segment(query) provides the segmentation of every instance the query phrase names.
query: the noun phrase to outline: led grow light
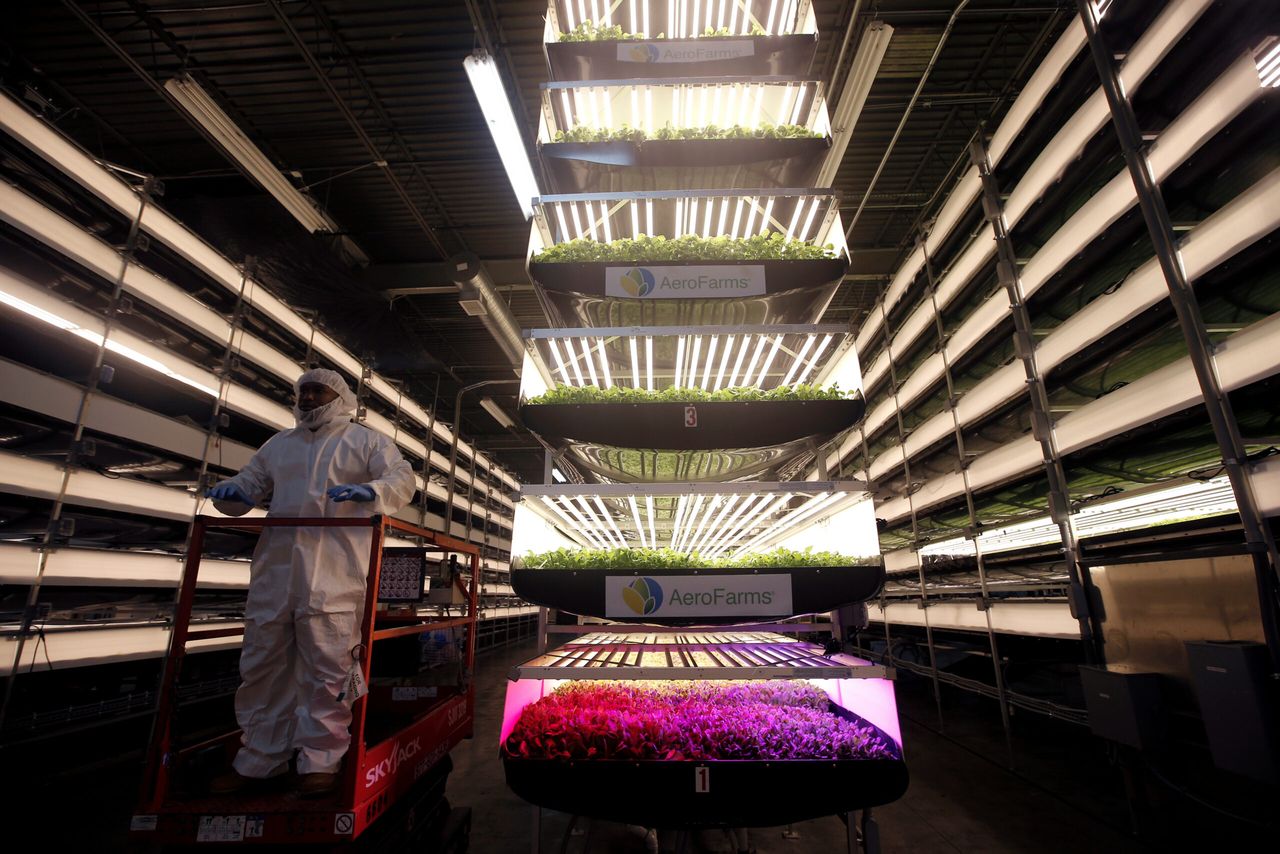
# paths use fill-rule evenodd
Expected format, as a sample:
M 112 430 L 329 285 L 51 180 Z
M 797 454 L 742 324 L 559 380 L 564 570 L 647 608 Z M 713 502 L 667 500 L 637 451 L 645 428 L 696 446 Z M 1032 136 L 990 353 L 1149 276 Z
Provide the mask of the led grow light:
M 639 37 L 653 38 L 661 32 L 667 38 L 708 38 L 706 32 L 727 30 L 730 36 L 738 37 L 816 33 L 816 20 L 810 3 L 801 4 L 795 0 L 770 0 L 767 7 L 745 0 L 613 0 L 596 0 L 589 5 L 583 0 L 558 0 L 551 4 L 548 17 L 556 26 L 547 26 L 545 40 L 550 43 L 558 42 L 562 34 L 571 33 L 585 25 L 598 29 L 612 25 L 625 26 L 624 36 L 630 40 Z
M 737 326 L 675 327 L 616 327 L 525 331 L 525 335 L 536 343 L 531 356 L 543 370 L 525 371 L 521 394 L 527 400 L 547 391 L 543 373 L 562 386 L 608 388 L 627 385 L 654 391 L 676 385 L 712 391 L 733 387 L 769 388 L 805 382 L 842 353 L 850 340 L 846 328 L 835 324 L 761 326 L 745 333 Z M 749 349 L 752 357 L 743 367 Z
M 830 123 L 820 81 L 783 82 L 771 79 L 708 77 L 673 80 L 582 81 L 543 83 L 543 113 L 538 142 L 548 144 L 561 141 L 594 142 L 596 136 L 580 137 L 574 132 L 585 127 L 594 131 L 623 130 L 642 130 L 647 137 L 658 128 L 704 131 L 709 124 L 726 130 L 751 120 L 750 127 L 796 125 L 823 137 L 829 133 Z M 638 113 L 638 99 L 631 97 L 639 85 L 644 87 L 643 114 Z M 711 110 L 696 108 L 709 102 Z M 724 113 L 719 111 L 723 99 Z
M 1280 87 L 1280 37 L 1273 36 L 1263 42 L 1254 53 L 1255 63 L 1258 73 L 1260 85 L 1265 88 L 1273 88 Z
M 163 351 L 126 330 L 115 329 L 107 336 L 105 325 L 101 318 L 69 304 L 59 306 L 47 293 L 42 295 L 38 289 L 0 269 L 0 302 L 32 318 L 77 336 L 96 346 L 100 345 L 113 352 L 155 372 L 178 381 L 211 397 L 218 397 L 217 380 L 212 374 L 191 366 L 177 366 L 177 361 Z M 46 302 L 47 308 L 36 305 L 37 301 Z
M 820 515 L 829 515 L 865 499 L 865 485 L 855 481 L 790 481 L 785 482 L 581 484 L 526 485 L 522 490 L 525 500 L 545 520 L 561 528 L 565 536 L 596 548 L 667 547 L 680 551 L 701 551 L 708 557 L 732 552 L 735 557 L 766 547 L 792 527 Z M 797 495 L 809 497 L 795 508 L 789 506 Z M 639 509 L 643 498 L 644 512 Z
M 495 62 L 485 51 L 477 51 L 466 58 L 463 63 L 521 211 L 527 220 L 533 215 L 532 199 L 539 194 L 536 180 L 522 141 L 520 126 L 516 120 Z
M 290 182 L 248 138 L 232 120 L 190 75 L 184 74 L 164 82 L 164 89 L 191 119 L 205 130 L 211 140 L 250 177 L 274 197 L 307 231 L 332 233 L 338 230 L 337 225 L 317 204 L 293 186 Z

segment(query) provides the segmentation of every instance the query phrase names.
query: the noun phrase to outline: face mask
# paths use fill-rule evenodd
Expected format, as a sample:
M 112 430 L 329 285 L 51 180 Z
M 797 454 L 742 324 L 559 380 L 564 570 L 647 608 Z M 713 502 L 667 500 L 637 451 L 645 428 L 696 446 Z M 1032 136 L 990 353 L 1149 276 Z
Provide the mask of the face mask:
M 334 421 L 349 417 L 351 409 L 340 397 L 309 411 L 303 411 L 295 405 L 292 410 L 296 420 L 297 426 L 314 429 Z

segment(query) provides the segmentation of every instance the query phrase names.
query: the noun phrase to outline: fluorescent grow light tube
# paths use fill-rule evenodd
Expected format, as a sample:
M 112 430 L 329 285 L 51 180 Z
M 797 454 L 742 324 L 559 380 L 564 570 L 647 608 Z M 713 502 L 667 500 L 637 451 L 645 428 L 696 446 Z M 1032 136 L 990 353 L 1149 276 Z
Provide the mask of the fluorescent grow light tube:
M 877 73 L 894 31 L 892 27 L 880 21 L 873 21 L 865 29 L 858 44 L 849 73 L 845 78 L 841 94 L 832 119 L 832 146 L 825 159 L 815 185 L 823 188 L 832 186 Z
M 337 226 L 318 206 L 293 186 L 190 75 L 182 74 L 165 82 L 164 89 L 182 108 L 188 116 L 206 132 L 214 143 L 250 177 L 269 193 L 309 232 L 336 232 Z
M 1272 36 L 1263 43 L 1255 52 L 1255 64 L 1259 77 L 1260 85 L 1265 88 L 1273 88 L 1280 87 L 1280 38 Z
M 641 521 L 637 503 L 634 496 L 628 496 L 627 501 L 632 514 L 641 547 L 644 548 L 649 548 L 649 543 L 646 537 L 646 533 L 645 528 Z M 653 546 L 656 547 L 656 541 Z
M 40 290 L 0 270 L 0 302 L 42 322 L 75 335 L 95 345 L 103 345 L 108 350 L 147 368 L 191 387 L 211 397 L 218 397 L 217 379 L 208 372 L 168 359 L 168 354 L 125 330 L 117 329 L 104 339 L 104 323 L 96 316 L 68 304 L 61 306 L 51 297 L 40 300 Z M 46 306 L 37 305 L 37 301 L 45 302 Z
M 539 195 L 539 189 L 523 143 L 523 135 L 514 115 L 495 62 L 486 51 L 477 51 L 464 59 L 464 66 L 517 200 L 518 205 L 526 220 L 533 215 L 532 200 Z

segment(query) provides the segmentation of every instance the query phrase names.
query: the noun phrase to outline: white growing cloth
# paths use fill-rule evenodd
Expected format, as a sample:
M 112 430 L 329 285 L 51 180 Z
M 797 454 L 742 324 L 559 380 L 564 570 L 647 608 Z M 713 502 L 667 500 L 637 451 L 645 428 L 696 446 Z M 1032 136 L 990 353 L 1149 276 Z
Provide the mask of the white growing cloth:
M 288 760 L 294 747 L 300 748 L 299 773 L 335 771 L 347 748 L 350 710 L 337 696 L 353 663 L 351 650 L 357 641 L 372 540 L 370 528 L 265 528 L 255 550 L 245 614 L 246 629 L 241 661 L 242 684 L 236 698 L 237 717 L 245 736 L 234 766 L 245 776 L 266 777 Z M 390 439 L 362 425 L 334 417 L 313 430 L 299 426 L 274 435 L 236 476 L 228 480 L 256 503 L 270 499 L 269 517 L 368 517 L 376 513 L 393 514 L 407 504 L 416 489 L 412 470 Z M 374 502 L 333 502 L 325 492 L 338 484 L 366 484 L 374 490 Z M 220 500 L 219 510 L 245 512 L 246 505 Z

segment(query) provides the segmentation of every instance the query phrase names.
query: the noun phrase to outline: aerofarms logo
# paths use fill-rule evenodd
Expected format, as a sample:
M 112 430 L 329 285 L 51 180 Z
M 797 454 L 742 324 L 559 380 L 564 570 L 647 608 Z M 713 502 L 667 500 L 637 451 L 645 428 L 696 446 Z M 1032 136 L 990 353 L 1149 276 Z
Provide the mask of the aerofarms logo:
M 709 616 L 776 616 L 792 613 L 792 594 L 791 577 L 786 574 L 725 575 L 712 573 L 701 575 L 663 575 L 661 584 L 652 577 L 619 574 L 605 577 L 605 617 L 633 619 L 637 617 L 674 618 Z
M 656 285 L 655 275 L 647 269 L 640 267 L 635 267 L 620 277 L 619 284 L 631 297 L 642 298 L 652 293 Z
M 637 577 L 632 584 L 623 588 L 621 592 L 622 598 L 627 607 L 638 616 L 647 616 L 653 614 L 661 606 L 663 599 L 663 592 L 661 587 L 654 579 L 647 577 Z
M 627 61 L 643 63 L 654 63 L 659 61 L 660 55 L 659 48 L 653 44 L 641 44 L 637 45 L 627 46 L 628 55 Z
M 605 296 L 635 299 L 686 299 L 758 296 L 766 293 L 765 267 L 761 265 L 698 265 L 609 266 L 605 268 Z
M 620 43 L 617 47 L 617 60 L 621 62 L 654 64 L 693 63 L 722 61 L 755 55 L 755 42 L 748 40 L 730 40 L 718 38 L 658 44 L 650 43 Z
M 415 738 L 402 746 L 397 740 L 389 756 L 366 771 L 366 779 L 365 788 L 369 788 L 385 777 L 394 777 L 401 764 L 415 756 L 420 750 L 419 739 Z

